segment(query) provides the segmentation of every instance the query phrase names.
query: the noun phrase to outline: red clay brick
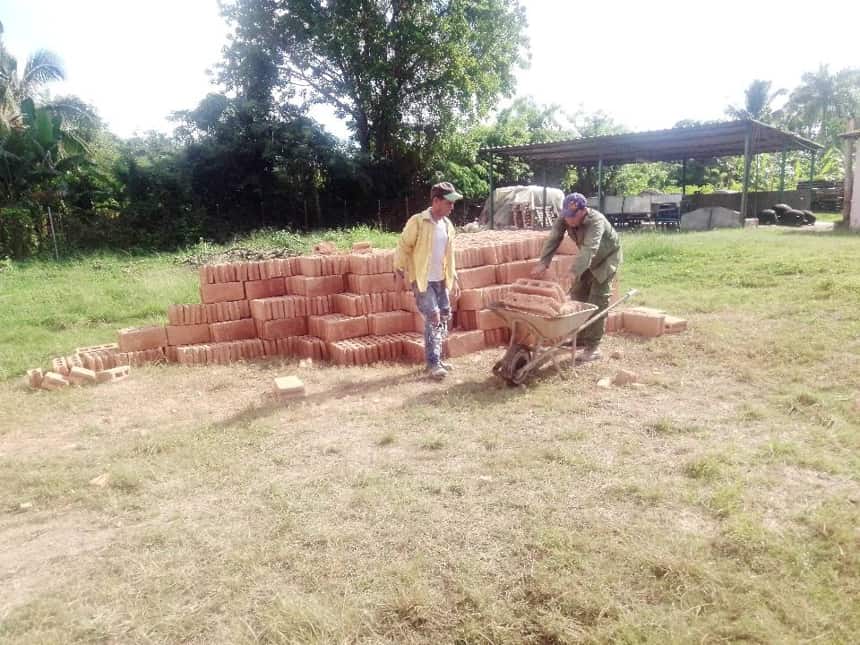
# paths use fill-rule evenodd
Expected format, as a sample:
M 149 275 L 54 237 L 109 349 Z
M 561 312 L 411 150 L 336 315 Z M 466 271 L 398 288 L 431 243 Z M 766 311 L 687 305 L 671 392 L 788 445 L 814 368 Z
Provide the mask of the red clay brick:
M 499 284 L 510 284 L 521 278 L 529 278 L 533 269 L 537 263 L 533 260 L 522 260 L 518 261 L 507 262 L 503 264 L 496 265 L 496 279 Z
M 496 283 L 496 266 L 481 266 L 481 267 L 459 270 L 457 272 L 461 289 L 465 290 L 476 289 L 492 285 Z
M 484 309 L 476 312 L 476 329 L 483 331 L 508 327 L 507 323 L 493 311 L 489 309 Z
M 256 337 L 256 330 L 253 319 L 248 318 L 235 321 L 229 321 L 210 324 L 211 340 L 216 343 L 240 340 Z
M 282 296 L 286 294 L 285 279 L 277 277 L 275 278 L 263 279 L 255 281 L 249 281 L 245 283 L 245 292 L 246 298 L 250 301 L 256 299 Z
M 348 290 L 351 292 L 363 294 L 390 292 L 397 290 L 397 287 L 394 273 L 384 273 L 380 274 L 347 274 Z
M 66 376 L 56 372 L 48 371 L 44 375 L 40 385 L 41 388 L 47 390 L 55 390 L 64 388 L 69 386 L 69 382 L 66 377 Z
M 34 368 L 27 371 L 27 382 L 30 387 L 36 389 L 40 387 L 44 376 L 43 370 L 40 368 Z
M 662 335 L 664 331 L 665 315 L 632 310 L 623 312 L 623 328 L 627 332 L 645 337 L 656 337 Z
M 66 362 L 66 357 L 57 357 L 52 360 L 52 371 L 67 377 L 70 369 Z
M 114 367 L 129 366 L 137 367 L 149 364 L 159 364 L 165 362 L 166 358 L 162 347 L 131 352 L 122 352 L 115 354 Z M 104 365 L 105 369 L 112 369 Z
M 130 370 L 129 366 L 125 365 L 101 371 L 96 373 L 96 378 L 98 383 L 105 383 L 114 382 L 125 379 L 129 376 Z
M 105 344 L 93 346 L 76 348 L 75 353 L 78 354 L 82 354 L 90 352 L 101 351 L 117 351 L 119 346 L 115 343 L 108 343 L 110 344 Z
M 372 313 L 368 317 L 368 322 L 370 334 L 379 336 L 401 332 L 411 331 L 413 327 L 412 313 L 405 311 L 393 311 L 389 312 Z
M 305 336 L 298 336 L 293 339 L 293 355 L 300 358 L 308 358 L 321 361 L 329 359 L 329 352 L 327 344 L 321 339 L 315 336 Z
M 679 317 L 669 316 L 665 316 L 664 323 L 664 333 L 669 334 L 684 332 L 687 329 L 688 321 Z
M 204 284 L 200 288 L 201 301 L 206 304 L 245 300 L 244 282 L 226 282 L 228 283 Z
M 426 359 L 425 354 L 423 339 L 419 337 L 415 337 L 407 340 L 404 340 L 402 344 L 402 353 L 401 358 L 407 362 L 416 363 L 424 363 Z
M 496 285 L 478 289 L 468 290 L 464 290 L 461 294 L 458 304 L 458 310 L 468 310 L 473 311 L 485 308 L 491 304 L 499 300 L 510 291 L 510 285 Z
M 71 383 L 77 385 L 92 384 L 96 383 L 96 372 L 87 368 L 75 366 L 71 370 L 68 379 Z
M 127 328 L 119 330 L 118 335 L 118 347 L 121 352 L 129 352 L 153 349 L 167 345 L 167 337 L 164 325 L 155 326 L 131 328 Z
M 333 313 L 334 309 L 333 304 L 333 299 L 334 295 L 311 297 L 307 299 L 307 309 L 308 315 L 324 315 Z
M 473 331 L 456 331 L 451 333 L 445 341 L 447 348 L 447 356 L 453 358 L 484 349 L 484 332 L 479 330 Z
M 565 293 L 557 283 L 543 280 L 537 280 L 526 278 L 519 278 L 511 287 L 511 291 L 515 292 L 542 296 L 554 299 L 562 304 L 566 299 Z
M 287 278 L 287 293 L 294 295 L 302 295 L 310 297 L 329 295 L 344 292 L 344 280 L 342 275 L 323 276 L 315 277 L 299 276 L 294 276 Z
M 370 314 L 370 297 L 366 294 L 343 293 L 332 296 L 334 308 L 334 312 L 349 316 L 358 316 Z
M 167 339 L 167 343 L 174 346 L 207 343 L 211 341 L 210 328 L 209 324 L 200 324 L 196 325 L 169 325 L 166 327 Z
M 327 342 L 331 342 L 368 335 L 369 331 L 368 320 L 366 316 L 350 317 L 339 314 L 331 314 L 323 316 L 311 316 L 308 320 L 308 328 L 310 335 L 318 336 Z
M 620 331 L 623 327 L 623 312 L 613 311 L 606 315 L 605 329 L 606 333 L 614 333 Z
M 256 321 L 256 334 L 259 338 L 267 340 L 274 340 L 281 339 L 293 336 L 302 336 L 308 334 L 308 319 L 305 317 L 294 317 L 264 321 Z

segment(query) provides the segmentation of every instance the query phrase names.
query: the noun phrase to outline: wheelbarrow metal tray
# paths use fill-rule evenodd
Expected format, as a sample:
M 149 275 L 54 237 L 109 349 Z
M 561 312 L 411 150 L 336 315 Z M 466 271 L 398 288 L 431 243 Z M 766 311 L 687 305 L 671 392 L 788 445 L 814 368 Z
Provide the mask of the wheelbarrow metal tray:
M 489 308 L 502 318 L 513 331 L 516 324 L 523 324 L 529 327 L 537 333 L 541 340 L 556 339 L 567 336 L 576 330 L 582 325 L 597 311 L 598 307 L 589 303 L 575 302 L 580 310 L 574 312 L 553 317 L 547 317 L 528 311 L 506 307 L 498 303 L 491 304 Z

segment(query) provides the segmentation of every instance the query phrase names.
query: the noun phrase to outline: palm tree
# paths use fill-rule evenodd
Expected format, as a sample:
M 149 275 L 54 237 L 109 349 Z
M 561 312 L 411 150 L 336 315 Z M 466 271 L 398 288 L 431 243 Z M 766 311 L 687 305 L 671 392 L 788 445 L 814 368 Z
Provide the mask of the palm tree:
M 65 73 L 59 56 L 52 52 L 44 49 L 38 50 L 29 57 L 22 73 L 18 74 L 18 61 L 6 48 L 2 41 L 3 27 L 0 22 L 0 128 L 23 127 L 23 116 L 21 107 L 24 100 L 29 98 L 35 100 L 39 97 L 47 83 L 65 79 Z M 60 103 L 52 106 L 59 113 L 64 112 L 64 105 Z
M 789 123 L 793 128 L 825 145 L 838 145 L 838 134 L 843 130 L 845 118 L 856 115 L 860 110 L 860 69 L 846 69 L 831 75 L 827 65 L 821 65 L 815 73 L 806 73 L 802 76 L 801 83 L 790 95 L 787 107 Z
M 765 122 L 772 122 L 777 115 L 771 108 L 772 102 L 778 97 L 787 93 L 785 89 L 779 89 L 771 92 L 772 82 L 756 79 L 748 87 L 745 91 L 745 104 L 743 108 L 729 106 L 725 112 L 730 116 L 737 119 L 753 119 Z

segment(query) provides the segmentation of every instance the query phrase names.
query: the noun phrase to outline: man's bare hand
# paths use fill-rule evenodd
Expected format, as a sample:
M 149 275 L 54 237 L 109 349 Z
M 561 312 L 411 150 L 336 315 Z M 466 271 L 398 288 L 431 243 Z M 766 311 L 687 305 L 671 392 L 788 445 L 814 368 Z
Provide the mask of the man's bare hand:
M 534 279 L 538 279 L 542 278 L 548 269 L 547 265 L 542 263 L 538 263 L 531 272 L 530 276 Z
M 431 320 L 432 320 L 432 324 L 437 325 L 439 324 L 441 320 L 440 316 L 440 312 L 437 308 L 433 313 Z

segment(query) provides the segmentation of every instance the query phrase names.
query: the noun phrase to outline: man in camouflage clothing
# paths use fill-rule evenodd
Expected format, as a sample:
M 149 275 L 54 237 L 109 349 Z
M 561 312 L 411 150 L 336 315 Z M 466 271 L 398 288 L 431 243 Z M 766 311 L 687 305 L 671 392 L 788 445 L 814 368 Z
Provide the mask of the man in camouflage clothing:
M 601 310 L 608 306 L 611 294 L 611 283 L 622 260 L 622 252 L 618 235 L 612 225 L 602 213 L 587 206 L 587 199 L 581 193 L 573 193 L 565 197 L 560 215 L 555 222 L 543 249 L 539 263 L 531 275 L 536 278 L 543 276 L 566 233 L 573 239 L 579 250 L 571 270 L 574 280 L 570 295 L 573 300 L 594 304 Z M 597 360 L 601 357 L 598 347 L 605 330 L 605 318 L 584 330 L 577 342 L 585 347 L 578 360 L 585 361 Z

